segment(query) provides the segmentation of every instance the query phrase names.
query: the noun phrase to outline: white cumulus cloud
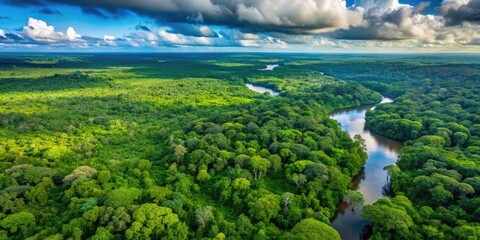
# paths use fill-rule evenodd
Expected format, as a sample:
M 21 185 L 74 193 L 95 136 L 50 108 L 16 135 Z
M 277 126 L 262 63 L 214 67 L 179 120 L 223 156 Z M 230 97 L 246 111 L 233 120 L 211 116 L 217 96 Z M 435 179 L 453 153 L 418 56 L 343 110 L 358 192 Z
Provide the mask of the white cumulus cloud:
M 187 44 L 188 42 L 187 38 L 183 35 L 180 34 L 170 33 L 164 30 L 160 30 L 158 34 L 159 34 L 160 38 L 164 41 L 171 44 L 182 45 Z
M 23 27 L 23 32 L 26 36 L 35 41 L 42 43 L 55 43 L 68 41 L 72 42 L 78 40 L 82 37 L 77 34 L 73 28 L 71 27 L 68 28 L 66 33 L 61 32 L 57 32 L 53 26 L 49 25 L 44 21 L 33 18 L 29 18 L 28 25 Z

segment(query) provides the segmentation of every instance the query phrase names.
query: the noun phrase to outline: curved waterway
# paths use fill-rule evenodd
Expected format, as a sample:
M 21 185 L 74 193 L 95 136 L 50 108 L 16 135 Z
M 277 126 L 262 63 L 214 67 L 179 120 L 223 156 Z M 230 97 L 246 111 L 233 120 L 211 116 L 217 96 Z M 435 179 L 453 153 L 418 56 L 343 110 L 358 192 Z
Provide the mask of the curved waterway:
M 352 138 L 356 135 L 360 135 L 365 141 L 368 156 L 366 164 L 362 170 L 353 180 L 352 189 L 362 193 L 366 205 L 372 204 L 381 198 L 389 196 L 386 191 L 387 181 L 387 174 L 383 167 L 396 163 L 401 148 L 403 147 L 403 143 L 381 136 L 370 131 L 366 128 L 365 119 L 367 110 L 374 109 L 376 105 L 363 106 L 335 111 L 330 117 L 341 123 L 343 129 L 348 132 Z M 335 216 L 332 220 L 331 224 L 339 233 L 343 240 L 359 240 L 368 222 L 360 217 L 362 209 L 356 208 L 355 209 L 346 202 L 342 202 L 337 207 L 337 212 Z M 267 88 L 246 84 L 249 89 L 259 93 L 269 92 L 273 96 L 278 96 L 277 92 Z M 384 98 L 380 104 L 391 103 L 392 99 Z
M 279 94 L 279 92 L 277 92 L 268 88 L 263 87 L 259 86 L 257 86 L 250 84 L 246 84 L 246 87 L 251 90 L 262 94 L 267 92 L 271 94 L 273 96 L 278 96 Z
M 387 197 L 387 193 L 384 188 L 387 184 L 387 173 L 383 169 L 385 166 L 393 164 L 397 161 L 398 155 L 403 145 L 402 143 L 376 134 L 368 130 L 365 125 L 365 118 L 367 110 L 375 108 L 372 106 L 362 106 L 349 109 L 340 110 L 333 113 L 330 117 L 340 122 L 343 129 L 349 133 L 351 137 L 359 134 L 365 140 L 368 156 L 365 166 L 360 174 L 354 178 L 352 189 L 362 193 L 365 201 L 365 205 L 373 203 L 380 198 Z M 363 229 L 369 223 L 360 217 L 362 210 L 358 208 L 352 209 L 347 202 L 343 202 L 337 206 L 337 213 L 331 224 L 340 234 L 343 240 L 353 240 L 360 239 Z M 384 98 L 381 103 L 389 103 L 393 101 L 388 98 Z

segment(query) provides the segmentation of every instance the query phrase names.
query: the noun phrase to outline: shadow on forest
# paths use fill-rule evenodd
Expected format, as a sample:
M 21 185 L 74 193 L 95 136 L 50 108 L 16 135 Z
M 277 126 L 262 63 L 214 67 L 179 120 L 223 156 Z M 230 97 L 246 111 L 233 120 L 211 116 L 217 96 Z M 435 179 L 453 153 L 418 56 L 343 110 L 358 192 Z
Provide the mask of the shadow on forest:
M 251 75 L 252 71 L 256 71 L 257 66 L 241 67 L 224 67 L 200 61 L 196 61 L 192 65 L 192 61 L 184 60 L 176 60 L 170 61 L 171 60 L 153 65 L 141 66 L 135 67 L 127 71 L 141 77 L 152 78 L 180 79 L 187 78 L 207 78 L 226 79 L 230 79 L 234 76 L 242 76 Z
M 163 126 L 170 128 L 182 128 L 188 122 L 204 119 L 214 119 L 218 116 L 226 112 L 236 111 L 238 113 L 252 106 L 252 103 L 232 104 L 193 106 L 188 104 L 182 105 L 158 105 L 152 102 L 126 99 L 121 95 L 116 96 L 94 97 L 59 97 L 48 103 L 50 111 L 46 112 L 27 114 L 19 112 L 0 113 L 0 128 L 5 127 L 14 132 L 21 134 L 42 130 L 61 132 L 68 132 L 71 126 L 85 126 L 102 125 L 108 128 L 111 127 L 112 121 L 135 122 L 139 124 L 151 124 L 158 125 L 161 121 Z M 18 106 L 27 106 L 31 100 L 25 100 L 18 102 Z
M 79 72 L 74 72 L 69 74 L 56 74 L 52 76 L 43 77 L 37 78 L 8 78 L 0 79 L 0 93 L 13 92 L 21 92 L 44 91 L 54 91 L 71 89 L 75 89 L 95 87 L 108 87 L 113 85 L 112 81 L 107 78 L 97 77 L 93 77 L 83 73 Z

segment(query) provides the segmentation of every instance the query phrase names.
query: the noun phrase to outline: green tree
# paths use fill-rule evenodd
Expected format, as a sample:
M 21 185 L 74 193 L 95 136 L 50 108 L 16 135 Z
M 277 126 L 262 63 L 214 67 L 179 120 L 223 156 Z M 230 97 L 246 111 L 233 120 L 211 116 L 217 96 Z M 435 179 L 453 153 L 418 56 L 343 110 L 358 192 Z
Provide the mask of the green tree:
M 253 201 L 248 203 L 250 216 L 259 221 L 267 222 L 271 219 L 276 217 L 280 209 L 280 203 L 279 198 L 275 195 L 271 193 L 266 193 L 257 198 Z
M 250 189 L 251 182 L 247 179 L 243 178 L 238 178 L 233 181 L 232 185 L 235 190 L 245 193 Z
M 197 224 L 198 224 L 201 229 L 205 228 L 209 221 L 210 222 L 213 218 L 213 208 L 210 206 L 204 206 L 206 207 L 202 207 L 195 210 L 195 215 Z
M 435 187 L 428 190 L 430 192 L 431 196 L 431 202 L 436 206 L 441 206 L 446 204 L 453 199 L 454 195 L 449 191 L 444 188 L 443 186 L 439 185 L 435 186 Z
M 120 207 L 116 209 L 111 217 L 111 223 L 110 221 L 109 226 L 111 225 L 114 232 L 122 232 L 128 228 L 128 226 L 131 222 L 131 217 L 127 211 L 124 207 Z
M 184 145 L 178 144 L 180 145 L 176 145 L 175 149 L 175 153 L 176 161 L 180 163 L 182 162 L 185 155 L 188 151 L 186 150 L 188 149 L 183 146 Z
M 114 235 L 113 234 L 109 232 L 109 230 L 103 227 L 98 227 L 96 230 L 96 234 L 89 238 L 89 240 L 107 240 L 114 239 Z
M 454 135 L 454 141 L 457 146 L 463 146 L 466 142 L 468 138 L 468 135 L 466 133 L 462 132 L 456 132 Z
M 292 182 L 294 182 L 297 188 L 297 189 L 301 188 L 303 184 L 307 182 L 307 179 L 305 175 L 301 174 L 293 174 L 291 178 Z
M 25 194 L 28 200 L 35 204 L 37 204 L 41 206 L 45 206 L 46 205 L 49 198 L 49 193 L 56 187 L 50 178 L 45 178 L 44 176 L 41 183 L 27 191 Z
M 20 211 L 22 212 L 12 214 L 7 216 L 1 220 L 0 221 L 0 227 L 1 227 L 7 230 L 10 234 L 14 234 L 20 231 L 20 232 L 23 237 L 27 237 L 31 231 L 32 231 L 35 226 L 35 217 L 32 213 L 25 211 Z
M 266 173 L 271 164 L 268 160 L 259 156 L 253 156 L 251 159 L 251 164 L 255 175 L 255 179 L 258 179 L 256 178 L 261 177 L 262 173 Z
M 357 191 L 348 190 L 346 196 L 345 194 L 345 198 L 349 203 L 352 207 L 353 209 L 362 207 L 364 204 L 364 200 L 363 195 L 361 192 Z
M 196 181 L 203 182 L 208 181 L 211 177 L 207 171 L 206 169 L 203 169 L 199 171 L 196 178 L 198 180 Z
M 112 191 L 109 193 L 107 198 L 105 201 L 105 205 L 108 206 L 115 208 L 122 206 L 126 206 L 130 205 L 141 196 L 142 191 L 136 188 L 122 188 L 120 189 L 116 189 Z
M 110 171 L 106 170 L 101 170 L 103 171 L 98 172 L 97 179 L 99 182 L 103 184 L 108 183 L 109 179 L 110 181 L 111 175 Z
M 185 225 L 177 224 L 179 221 L 178 215 L 173 213 L 171 209 L 166 207 L 162 207 L 155 204 L 147 203 L 142 205 L 141 205 L 134 211 L 133 216 L 134 221 L 130 227 L 126 230 L 125 235 L 126 239 L 159 239 L 163 238 L 168 239 L 175 239 L 173 238 L 167 238 L 167 236 L 173 236 L 172 232 L 180 231 L 182 232 L 184 231 L 177 228 L 185 228 Z M 176 239 L 186 239 L 186 235 L 178 235 Z
M 409 229 L 414 225 L 412 218 L 404 211 L 395 206 L 390 200 L 386 199 L 382 199 L 371 205 L 365 206 L 362 213 L 362 217 L 372 222 L 374 227 L 374 233 L 380 233 L 384 238 L 393 239 L 408 239 L 412 236 Z
M 329 225 L 319 221 L 312 218 L 307 218 L 302 220 L 295 225 L 292 230 L 285 235 L 285 239 L 300 240 L 309 240 L 313 239 L 320 240 L 341 240 L 340 235 Z

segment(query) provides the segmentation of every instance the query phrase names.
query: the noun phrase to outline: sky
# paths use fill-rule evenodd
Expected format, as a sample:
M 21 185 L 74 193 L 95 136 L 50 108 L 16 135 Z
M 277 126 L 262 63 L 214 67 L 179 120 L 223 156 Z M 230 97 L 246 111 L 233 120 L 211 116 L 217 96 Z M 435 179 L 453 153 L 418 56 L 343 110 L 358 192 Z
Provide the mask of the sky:
M 0 52 L 22 51 L 31 52 L 227 52 L 231 51 L 286 52 L 366 53 L 480 53 L 480 0 L 435 0 L 429 1 L 407 0 L 0 0 Z

